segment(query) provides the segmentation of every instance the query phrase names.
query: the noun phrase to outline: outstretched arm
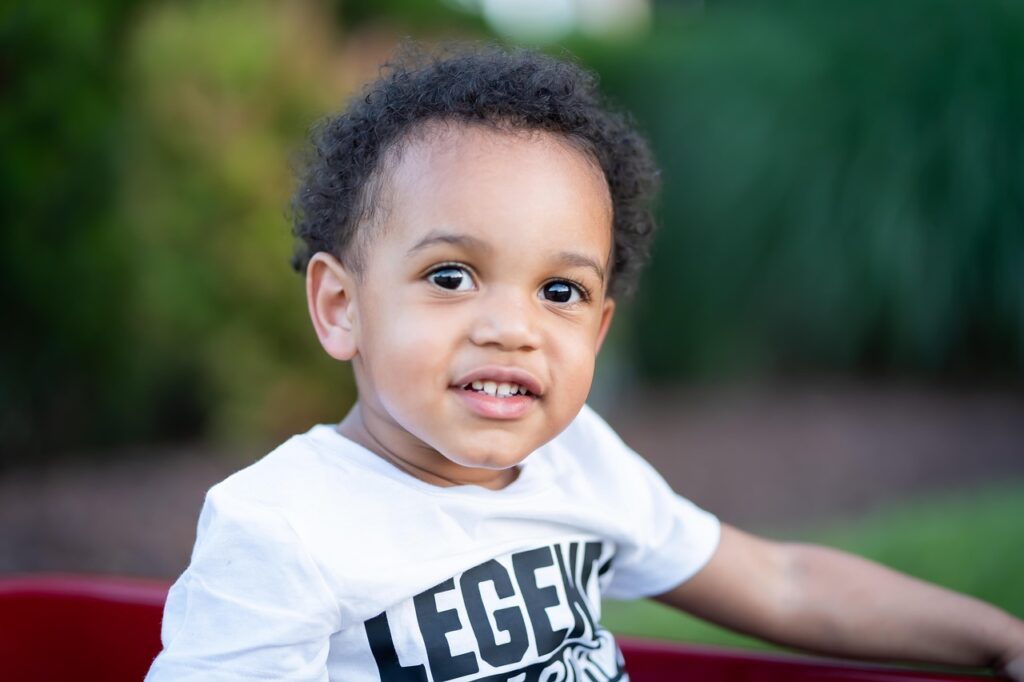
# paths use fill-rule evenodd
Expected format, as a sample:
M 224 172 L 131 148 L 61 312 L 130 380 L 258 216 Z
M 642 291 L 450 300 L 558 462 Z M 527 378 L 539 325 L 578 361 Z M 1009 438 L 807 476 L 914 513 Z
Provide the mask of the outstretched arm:
M 865 659 L 911 661 L 970 666 L 994 666 L 1007 672 L 1013 679 L 1024 682 L 1024 622 L 988 604 L 911 577 L 841 551 L 815 545 L 771 542 L 723 524 L 720 544 L 713 558 L 696 576 L 655 599 L 720 625 L 780 644 L 822 654 Z

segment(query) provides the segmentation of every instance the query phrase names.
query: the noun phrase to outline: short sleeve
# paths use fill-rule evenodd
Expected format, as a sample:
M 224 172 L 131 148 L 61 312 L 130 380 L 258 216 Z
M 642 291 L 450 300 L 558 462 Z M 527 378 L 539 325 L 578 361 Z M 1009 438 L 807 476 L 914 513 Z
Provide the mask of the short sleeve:
M 145 679 L 149 682 L 202 680 L 208 682 L 278 679 L 315 682 L 325 682 L 329 639 L 340 623 L 336 601 L 290 523 L 279 511 L 253 502 L 234 499 L 216 486 L 208 494 L 199 518 L 196 544 L 189 567 L 171 587 L 165 607 L 161 634 L 164 647 Z
M 669 591 L 694 575 L 709 561 L 717 548 L 720 535 L 720 523 L 716 517 L 675 492 L 652 466 L 623 442 L 611 427 L 588 406 L 581 415 L 596 439 L 590 448 L 599 450 L 604 463 L 602 475 L 608 479 L 606 485 L 613 489 L 620 518 L 626 530 L 617 543 L 611 580 L 603 595 L 615 599 L 632 599 L 657 595 Z

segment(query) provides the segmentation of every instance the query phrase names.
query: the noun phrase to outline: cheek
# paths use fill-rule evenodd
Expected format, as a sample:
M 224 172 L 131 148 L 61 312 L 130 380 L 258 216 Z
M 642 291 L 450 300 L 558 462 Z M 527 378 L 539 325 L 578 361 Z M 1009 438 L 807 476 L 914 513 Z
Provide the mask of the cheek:
M 594 348 L 595 342 L 594 334 L 587 330 L 574 330 L 574 334 L 564 333 L 557 346 L 559 350 L 557 356 L 551 358 L 557 374 L 567 394 L 582 403 L 589 391 L 593 377 L 595 362 Z
M 573 369 L 573 375 L 571 379 L 571 389 L 574 395 L 580 403 L 586 400 L 592 384 L 594 372 L 594 366 L 593 357 L 591 356 L 586 360 L 578 360 Z
M 442 370 L 449 357 L 455 336 L 454 325 L 446 322 L 442 316 L 408 306 L 388 306 L 378 305 L 371 317 L 372 322 L 365 326 L 363 337 L 368 352 L 364 354 L 364 359 L 372 369 L 379 390 L 395 390 L 405 393 L 412 385 L 422 385 L 423 380 L 433 383 L 446 381 L 446 376 Z

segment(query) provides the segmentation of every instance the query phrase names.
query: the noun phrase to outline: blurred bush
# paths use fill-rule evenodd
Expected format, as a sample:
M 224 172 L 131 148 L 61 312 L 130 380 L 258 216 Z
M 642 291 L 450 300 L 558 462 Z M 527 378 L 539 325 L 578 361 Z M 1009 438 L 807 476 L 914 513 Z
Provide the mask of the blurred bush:
M 288 435 L 318 416 L 333 418 L 353 396 L 348 370 L 328 361 L 317 345 L 306 313 L 303 281 L 287 265 L 292 246 L 285 210 L 292 187 L 291 164 L 311 122 L 339 105 L 356 77 L 342 55 L 330 14 L 319 4 L 235 1 L 156 5 L 140 19 L 128 52 L 130 101 L 121 192 L 123 219 L 134 245 L 132 335 L 139 343 L 135 358 L 141 374 L 177 388 L 170 394 L 196 403 L 207 433 L 234 440 L 276 438 Z
M 124 329 L 129 310 L 122 300 L 131 285 L 120 226 L 115 217 L 116 175 L 122 95 L 116 73 L 130 14 L 125 2 L 17 3 L 0 11 L 0 121 L 0 288 L 4 301 L 3 330 L 0 334 L 0 465 L 32 453 L 66 445 L 68 434 L 81 441 L 94 441 L 111 430 L 133 431 L 134 418 L 127 390 L 131 380 L 126 363 L 131 343 Z
M 292 185 L 291 162 L 313 120 L 336 108 L 367 70 L 360 57 L 348 59 L 329 8 L 321 3 L 235 2 L 36 5 L 8 14 L 3 25 L 6 101 L 0 121 L 7 150 L 0 165 L 6 212 L 2 276 L 12 304 L 4 346 L 0 396 L 5 444 L 0 464 L 31 459 L 35 453 L 129 441 L 210 436 L 239 440 L 280 438 L 318 418 L 335 418 L 355 396 L 348 369 L 329 361 L 319 349 L 306 317 L 302 279 L 287 267 L 292 246 L 285 210 Z M 365 59 L 379 61 L 381 50 L 363 44 Z
M 964 3 L 953 0 L 861 1 L 782 0 L 772 3 L 746 2 L 710 3 L 707 12 L 674 15 L 663 6 L 652 34 L 639 44 L 612 49 L 582 46 L 579 51 L 601 72 L 605 88 L 634 113 L 650 135 L 664 172 L 661 225 L 651 268 L 636 300 L 633 336 L 636 359 L 650 379 L 849 372 L 937 379 L 958 377 L 1019 381 L 1024 363 L 1024 111 L 1024 5 L 1006 0 Z

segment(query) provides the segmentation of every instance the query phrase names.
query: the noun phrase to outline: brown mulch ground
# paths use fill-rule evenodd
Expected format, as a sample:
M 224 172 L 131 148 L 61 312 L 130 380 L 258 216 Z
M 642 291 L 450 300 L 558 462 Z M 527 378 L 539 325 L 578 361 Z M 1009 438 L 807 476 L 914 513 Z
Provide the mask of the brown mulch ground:
M 756 529 L 817 525 L 826 520 L 857 515 L 877 506 L 920 493 L 976 487 L 1009 479 L 1024 481 L 1024 394 L 1004 391 L 940 392 L 898 388 L 822 387 L 707 391 L 645 395 L 607 414 L 624 439 L 662 471 L 673 487 L 729 522 Z M 205 489 L 247 462 L 199 448 L 154 449 L 118 463 L 91 466 L 66 464 L 38 470 L 15 472 L 0 477 L 0 573 L 31 571 L 84 571 L 173 578 L 186 566 Z
M 909 388 L 840 386 L 702 391 L 646 398 L 632 409 L 615 414 L 611 420 L 625 440 L 650 460 L 680 492 L 717 513 L 723 520 L 754 529 L 813 527 L 832 519 L 854 517 L 914 495 L 971 489 L 1013 480 L 1024 482 L 1024 393 L 1007 391 L 931 391 Z

